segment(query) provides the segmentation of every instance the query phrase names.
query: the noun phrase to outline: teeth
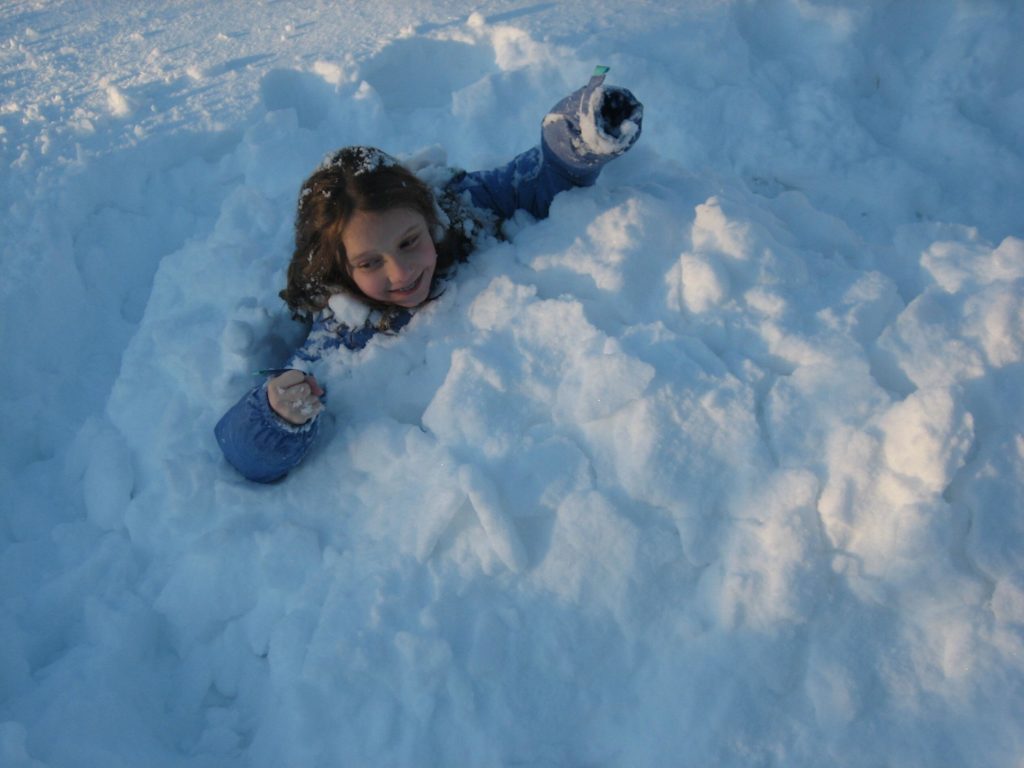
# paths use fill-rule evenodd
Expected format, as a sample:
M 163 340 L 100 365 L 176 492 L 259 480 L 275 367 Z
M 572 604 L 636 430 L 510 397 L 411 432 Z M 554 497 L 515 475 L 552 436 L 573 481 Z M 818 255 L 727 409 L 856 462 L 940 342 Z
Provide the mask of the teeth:
M 393 292 L 398 292 L 402 293 L 411 291 L 415 288 L 419 281 L 419 276 L 416 279 L 407 285 L 397 289 L 393 289 Z

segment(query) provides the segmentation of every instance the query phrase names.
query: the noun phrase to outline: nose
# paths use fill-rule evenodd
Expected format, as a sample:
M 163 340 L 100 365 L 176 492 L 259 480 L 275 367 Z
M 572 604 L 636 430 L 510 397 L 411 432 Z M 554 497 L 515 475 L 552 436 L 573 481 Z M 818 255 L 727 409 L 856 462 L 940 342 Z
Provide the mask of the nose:
M 409 281 L 413 275 L 412 265 L 406 260 L 400 256 L 389 259 L 388 270 L 388 278 L 393 288 L 402 286 Z

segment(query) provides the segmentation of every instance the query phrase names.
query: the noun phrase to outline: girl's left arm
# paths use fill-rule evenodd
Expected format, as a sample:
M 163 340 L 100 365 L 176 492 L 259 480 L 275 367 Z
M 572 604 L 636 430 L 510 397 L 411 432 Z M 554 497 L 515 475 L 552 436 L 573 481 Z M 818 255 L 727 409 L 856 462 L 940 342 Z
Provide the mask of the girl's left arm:
M 541 144 L 517 156 L 509 163 L 496 169 L 468 173 L 454 179 L 451 185 L 456 193 L 468 192 L 477 206 L 491 210 L 502 220 L 511 218 L 517 209 L 524 209 L 537 218 L 546 218 L 554 196 L 573 187 L 593 185 L 605 164 L 629 150 L 640 136 L 644 106 L 627 89 L 604 85 L 604 71 L 598 71 L 586 86 L 569 95 L 553 107 L 543 120 Z

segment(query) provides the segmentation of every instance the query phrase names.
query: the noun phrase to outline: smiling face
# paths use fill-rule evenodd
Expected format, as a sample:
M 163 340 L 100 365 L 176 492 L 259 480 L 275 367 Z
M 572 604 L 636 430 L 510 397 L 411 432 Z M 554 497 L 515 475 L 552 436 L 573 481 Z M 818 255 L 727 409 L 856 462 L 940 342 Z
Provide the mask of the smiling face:
M 406 208 L 394 208 L 380 212 L 356 210 L 345 226 L 341 237 L 347 260 L 346 268 L 357 287 L 370 299 L 407 308 L 413 308 L 423 303 L 428 297 L 437 261 L 437 254 L 425 219 L 419 212 Z

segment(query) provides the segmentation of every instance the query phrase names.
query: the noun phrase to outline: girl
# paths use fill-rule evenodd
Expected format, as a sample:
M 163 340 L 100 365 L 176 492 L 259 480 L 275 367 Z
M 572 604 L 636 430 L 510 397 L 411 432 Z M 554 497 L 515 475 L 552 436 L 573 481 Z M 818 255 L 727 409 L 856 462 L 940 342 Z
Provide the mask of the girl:
M 371 147 L 347 147 L 331 155 L 301 186 L 296 221 L 296 247 L 289 267 L 287 287 L 281 293 L 296 318 L 313 323 L 306 340 L 285 369 L 245 395 L 219 422 L 214 431 L 226 459 L 248 479 L 262 483 L 278 480 L 303 459 L 316 435 L 324 390 L 304 368 L 332 348 L 361 349 L 377 333 L 399 331 L 410 320 L 416 308 L 438 296 L 457 263 L 468 257 L 479 235 L 497 235 L 500 223 L 522 208 L 538 218 L 546 217 L 553 198 L 560 191 L 593 184 L 605 163 L 629 149 L 641 134 L 642 106 L 627 89 L 603 86 L 606 67 L 599 67 L 587 85 L 559 102 L 543 120 L 541 144 L 494 170 L 470 173 L 449 170 L 429 185 L 384 152 Z

